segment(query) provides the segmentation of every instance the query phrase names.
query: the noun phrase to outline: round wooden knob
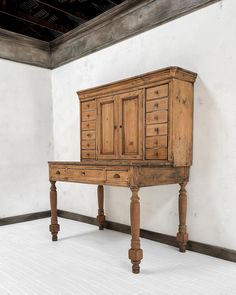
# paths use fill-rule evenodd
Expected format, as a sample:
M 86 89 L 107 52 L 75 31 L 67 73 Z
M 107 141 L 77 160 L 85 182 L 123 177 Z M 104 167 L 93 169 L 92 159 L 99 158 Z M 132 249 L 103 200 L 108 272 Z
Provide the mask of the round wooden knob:
M 118 174 L 114 174 L 113 178 L 120 178 L 120 175 Z
M 158 117 L 157 114 L 154 118 L 154 120 L 158 121 Z
M 156 156 L 158 157 L 158 152 L 156 152 L 155 155 Z
M 60 175 L 60 171 L 58 169 L 56 172 L 57 175 Z
M 87 124 L 87 128 L 89 128 L 90 124 Z
M 159 93 L 158 89 L 155 93 L 158 95 Z
M 87 146 L 88 147 L 91 145 L 88 143 Z
M 154 107 L 158 108 L 159 104 L 157 102 L 156 104 L 155 102 Z
M 91 133 L 90 135 L 88 132 L 87 137 L 91 137 Z
M 156 145 L 158 145 L 158 141 L 157 140 L 153 143 Z
M 91 107 L 90 106 L 90 104 L 87 104 L 87 108 Z
M 83 171 L 81 171 L 81 175 L 85 175 L 85 172 Z
M 90 116 L 90 114 L 87 114 L 88 119 Z
M 157 133 L 159 133 L 159 128 L 155 128 L 154 131 Z

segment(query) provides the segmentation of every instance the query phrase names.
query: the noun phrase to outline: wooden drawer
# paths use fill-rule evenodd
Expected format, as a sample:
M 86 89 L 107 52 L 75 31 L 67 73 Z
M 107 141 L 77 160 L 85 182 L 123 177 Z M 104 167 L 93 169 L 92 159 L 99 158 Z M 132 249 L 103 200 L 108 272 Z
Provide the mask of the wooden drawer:
M 82 140 L 92 140 L 90 139 L 94 140 L 96 137 L 96 133 L 95 131 L 91 131 L 87 130 L 89 131 L 82 131 Z
M 82 150 L 82 158 L 85 159 L 95 159 L 95 150 Z
M 163 84 L 165 85 L 160 85 L 155 87 L 149 88 L 146 90 L 146 100 L 150 100 L 154 99 L 168 96 L 168 84 Z
M 165 136 L 159 136 L 147 137 L 146 140 L 146 148 L 160 148 L 167 147 L 167 136 L 163 135 Z
M 167 148 L 160 148 L 158 149 L 146 149 L 146 159 L 167 159 Z
M 96 109 L 96 104 L 95 100 L 90 100 L 92 101 L 83 102 L 81 105 L 83 111 L 94 110 Z
M 86 122 L 82 122 L 82 130 L 95 130 L 96 128 L 96 122 L 94 121 L 84 121 Z
M 82 143 L 82 149 L 95 149 L 95 140 L 83 140 Z
M 99 169 L 85 169 L 69 168 L 68 171 L 68 180 L 71 181 L 91 182 L 104 181 L 105 181 L 105 175 L 106 177 L 105 170 Z
M 66 180 L 67 178 L 67 169 L 63 168 L 52 168 L 50 171 L 50 178 L 58 180 Z
M 146 116 L 146 124 L 148 124 L 163 123 L 167 122 L 168 118 L 168 114 L 167 110 L 160 110 L 162 111 L 158 111 L 147 113 Z
M 146 127 L 146 136 L 164 135 L 167 135 L 167 123 L 164 123 L 162 124 L 147 125 Z
M 168 98 L 160 98 L 162 99 L 157 99 L 149 101 L 146 102 L 146 112 L 150 112 L 158 110 L 167 110 L 168 108 Z
M 129 178 L 128 171 L 122 171 L 116 170 L 118 171 L 107 171 L 107 179 L 106 177 L 107 182 L 116 184 L 117 183 L 128 183 Z
M 96 112 L 94 111 L 86 111 L 82 112 L 82 121 L 88 121 L 95 120 L 96 118 Z

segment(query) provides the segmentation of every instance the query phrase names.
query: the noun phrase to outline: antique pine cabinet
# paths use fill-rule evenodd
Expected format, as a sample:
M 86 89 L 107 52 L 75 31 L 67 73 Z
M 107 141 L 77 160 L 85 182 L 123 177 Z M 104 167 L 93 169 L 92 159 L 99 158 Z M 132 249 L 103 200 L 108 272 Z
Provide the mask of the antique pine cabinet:
M 100 229 L 104 229 L 105 221 L 103 202 L 103 185 L 120 186 L 131 188 L 130 218 L 131 222 L 131 247 L 129 251 L 129 257 L 132 263 L 132 269 L 134 273 L 139 273 L 139 265 L 143 256 L 139 238 L 140 228 L 140 206 L 138 192 L 141 187 L 159 185 L 180 183 L 179 198 L 179 227 L 177 235 L 177 241 L 181 252 L 185 252 L 188 236 L 186 228 L 186 218 L 187 196 L 185 187 L 189 178 L 189 168 L 192 162 L 193 110 L 193 85 L 197 75 L 192 72 L 176 67 L 171 67 L 102 86 L 78 92 L 80 104 L 81 162 L 49 162 L 49 174 L 51 185 L 50 199 L 51 203 L 51 222 L 50 229 L 53 241 L 57 240 L 57 236 L 59 229 L 57 218 L 57 200 L 56 181 L 61 181 L 94 184 L 98 184 L 98 212 L 97 221 Z

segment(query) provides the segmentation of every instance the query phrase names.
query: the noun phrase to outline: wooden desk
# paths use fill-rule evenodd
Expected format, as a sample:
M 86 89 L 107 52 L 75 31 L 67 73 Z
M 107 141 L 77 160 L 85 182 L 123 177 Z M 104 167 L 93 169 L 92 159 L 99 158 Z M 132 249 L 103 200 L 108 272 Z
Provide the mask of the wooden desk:
M 181 253 L 185 252 L 188 235 L 186 229 L 186 219 L 187 197 L 185 187 L 189 177 L 189 169 L 192 163 L 192 132 L 193 110 L 193 84 L 196 78 L 196 74 L 176 67 L 170 67 L 164 69 L 136 77 L 91 89 L 78 92 L 80 103 L 81 162 L 49 162 L 49 171 L 51 186 L 51 211 L 52 215 L 50 229 L 53 241 L 56 241 L 59 228 L 57 220 L 57 202 L 56 181 L 61 181 L 94 184 L 98 184 L 98 213 L 97 217 L 99 228 L 103 229 L 105 218 L 103 206 L 103 185 L 130 187 L 132 193 L 130 208 L 131 232 L 132 237 L 129 257 L 133 265 L 132 269 L 134 273 L 139 273 L 139 265 L 143 255 L 139 240 L 140 224 L 140 206 L 138 192 L 141 187 L 159 185 L 180 183 L 179 202 L 179 229 L 177 235 L 177 239 Z
M 139 273 L 139 265 L 143 256 L 143 252 L 140 246 L 140 241 L 139 237 L 140 231 L 140 206 L 138 192 L 141 187 L 158 185 L 179 183 L 181 187 L 179 197 L 179 230 L 177 234 L 177 239 L 179 246 L 181 252 L 185 252 L 186 245 L 188 238 L 186 227 L 186 217 L 187 197 L 185 187 L 188 180 L 189 172 L 189 168 L 185 167 L 172 167 L 165 164 L 152 164 L 138 163 L 122 164 L 90 162 L 89 163 L 73 162 L 49 162 L 49 166 L 51 187 L 50 197 L 51 205 L 51 222 L 50 229 L 53 241 L 57 241 L 57 236 L 59 229 L 59 225 L 57 219 L 57 200 L 56 181 L 61 181 L 94 184 L 98 184 L 97 194 L 98 198 L 98 211 L 97 220 L 100 230 L 102 230 L 105 222 L 104 208 L 103 203 L 104 198 L 103 185 L 129 187 L 131 190 L 130 217 L 131 225 L 131 247 L 129 250 L 129 258 L 133 265 L 132 269 L 134 273 Z

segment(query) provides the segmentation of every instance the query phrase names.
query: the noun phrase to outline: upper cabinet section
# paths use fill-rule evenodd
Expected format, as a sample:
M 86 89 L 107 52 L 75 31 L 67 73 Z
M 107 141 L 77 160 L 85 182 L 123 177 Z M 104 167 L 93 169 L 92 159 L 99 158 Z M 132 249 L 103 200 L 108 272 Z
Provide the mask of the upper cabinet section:
M 193 84 L 196 78 L 196 74 L 176 67 L 171 67 L 165 69 L 99 87 L 78 92 L 80 100 L 81 124 L 81 160 L 87 160 L 141 161 L 140 160 L 152 162 L 155 161 L 165 162 L 174 166 L 190 166 L 192 162 L 192 133 L 193 111 Z

